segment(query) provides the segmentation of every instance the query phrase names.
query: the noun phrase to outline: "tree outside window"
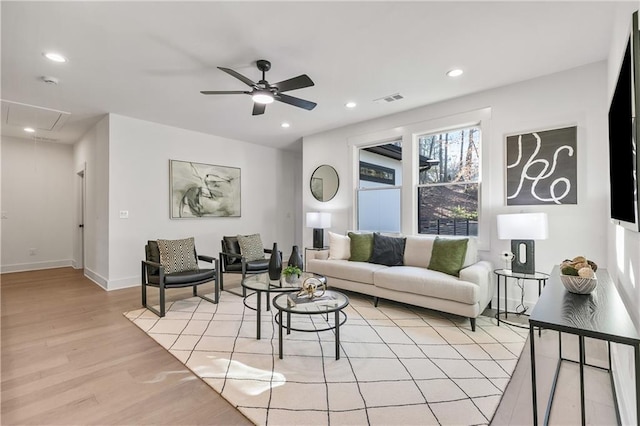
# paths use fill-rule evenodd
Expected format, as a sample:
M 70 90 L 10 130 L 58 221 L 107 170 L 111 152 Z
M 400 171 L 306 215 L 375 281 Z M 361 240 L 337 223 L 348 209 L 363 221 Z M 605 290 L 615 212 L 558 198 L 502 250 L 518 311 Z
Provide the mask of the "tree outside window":
M 481 130 L 477 126 L 419 137 L 418 195 L 418 232 L 426 234 L 459 235 L 478 235 L 479 177 L 479 157 L 481 138 Z

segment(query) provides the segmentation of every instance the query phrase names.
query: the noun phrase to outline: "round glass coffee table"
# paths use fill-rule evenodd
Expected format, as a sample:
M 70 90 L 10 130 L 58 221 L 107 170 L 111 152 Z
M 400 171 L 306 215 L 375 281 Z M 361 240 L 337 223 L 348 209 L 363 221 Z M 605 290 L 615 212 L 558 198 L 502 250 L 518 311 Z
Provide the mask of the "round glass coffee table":
M 284 324 L 282 315 L 286 312 L 286 322 L 287 334 L 290 334 L 291 330 L 305 332 L 315 332 L 331 330 L 335 330 L 335 359 L 340 360 L 340 326 L 346 322 L 347 316 L 343 309 L 349 305 L 349 299 L 345 294 L 332 290 L 327 290 L 320 295 L 311 299 L 300 297 L 296 297 L 292 294 L 280 294 L 273 299 L 273 306 L 278 309 L 275 319 L 279 326 L 279 358 L 283 359 L 283 332 Z M 308 315 L 325 315 L 327 326 L 322 328 L 314 328 L 304 329 L 291 327 L 291 314 Z M 329 318 L 329 313 L 334 313 L 333 324 Z
M 257 274 L 249 275 L 242 281 L 241 286 L 253 292 L 247 292 L 243 302 L 246 307 L 256 311 L 257 317 L 256 337 L 259 341 L 261 337 L 261 307 L 262 293 L 266 293 L 266 311 L 270 310 L 271 293 L 279 293 L 298 292 L 303 282 L 308 278 L 313 277 L 317 279 L 322 283 L 326 285 L 326 277 L 321 275 L 309 272 L 303 272 L 295 283 L 288 283 L 283 275 L 280 280 L 270 280 L 268 273 Z M 247 303 L 248 298 L 256 294 L 256 307 L 252 306 Z

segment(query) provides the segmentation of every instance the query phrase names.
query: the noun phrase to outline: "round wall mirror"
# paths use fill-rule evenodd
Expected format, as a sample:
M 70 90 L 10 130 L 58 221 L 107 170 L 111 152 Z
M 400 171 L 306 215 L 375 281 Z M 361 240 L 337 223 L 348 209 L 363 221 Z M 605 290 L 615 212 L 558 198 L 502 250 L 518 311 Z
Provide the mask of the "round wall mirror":
M 317 167 L 311 176 L 310 187 L 311 192 L 315 199 L 322 202 L 327 202 L 334 198 L 339 188 L 339 178 L 336 170 L 332 166 L 326 165 L 322 165 Z

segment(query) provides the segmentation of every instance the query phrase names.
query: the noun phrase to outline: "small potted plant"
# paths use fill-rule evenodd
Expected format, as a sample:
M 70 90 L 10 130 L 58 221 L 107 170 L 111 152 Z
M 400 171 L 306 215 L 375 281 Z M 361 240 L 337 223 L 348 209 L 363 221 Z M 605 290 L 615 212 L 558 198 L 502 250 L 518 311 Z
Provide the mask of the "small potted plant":
M 282 270 L 282 275 L 284 275 L 285 279 L 286 282 L 290 284 L 294 283 L 298 281 L 302 271 L 299 267 L 295 266 L 288 266 Z

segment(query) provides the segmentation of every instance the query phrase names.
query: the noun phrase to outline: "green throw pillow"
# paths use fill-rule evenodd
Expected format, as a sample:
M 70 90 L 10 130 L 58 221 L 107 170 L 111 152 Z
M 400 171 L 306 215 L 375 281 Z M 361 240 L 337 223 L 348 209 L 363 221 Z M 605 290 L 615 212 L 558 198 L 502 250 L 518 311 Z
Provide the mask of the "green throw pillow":
M 360 234 L 351 232 L 349 232 L 348 235 L 350 239 L 350 261 L 357 261 L 368 262 L 371 256 L 373 248 L 373 234 L 371 233 Z
M 458 277 L 464 263 L 468 243 L 468 239 L 444 239 L 436 237 L 433 245 L 431 257 L 428 269 L 434 270 Z

